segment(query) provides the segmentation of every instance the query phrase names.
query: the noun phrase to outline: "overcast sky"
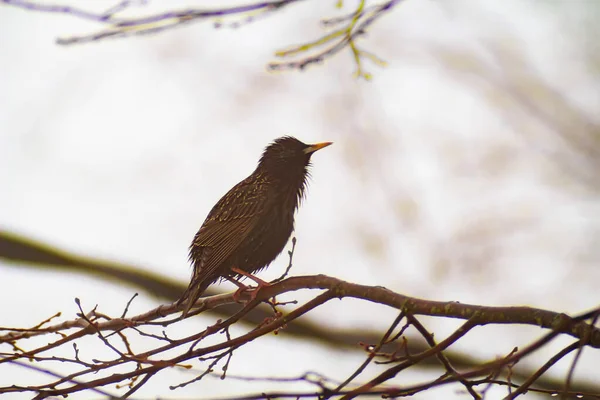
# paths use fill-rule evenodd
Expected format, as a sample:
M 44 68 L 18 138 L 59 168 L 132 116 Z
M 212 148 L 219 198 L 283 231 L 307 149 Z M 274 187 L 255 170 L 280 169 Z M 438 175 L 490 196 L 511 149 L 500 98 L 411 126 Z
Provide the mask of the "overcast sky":
M 594 155 L 599 154 L 600 98 L 597 1 L 447 1 L 409 0 L 374 25 L 360 45 L 388 62 L 384 69 L 367 62 L 364 67 L 375 76 L 371 82 L 353 79 L 354 65 L 349 50 L 304 72 L 268 73 L 265 67 L 276 50 L 320 36 L 319 19 L 339 15 L 332 2 L 307 1 L 240 29 L 213 29 L 211 23 L 192 25 L 156 35 L 62 47 L 55 44 L 55 38 L 90 32 L 99 26 L 64 16 L 29 12 L 3 5 L 0 13 L 0 226 L 76 253 L 130 263 L 187 282 L 190 272 L 186 249 L 211 207 L 229 188 L 253 171 L 265 144 L 287 133 L 307 142 L 332 141 L 336 144 L 315 155 L 307 199 L 297 215 L 297 246 L 293 275 L 322 273 L 358 283 L 384 286 L 407 295 L 488 305 L 527 305 L 576 314 L 597 306 L 600 299 L 600 165 Z M 2 281 L 2 326 L 31 326 L 60 310 L 72 317 L 76 312 L 74 296 L 108 314 L 120 314 L 133 290 L 87 277 L 28 269 L 0 261 Z M 315 369 L 335 379 L 345 379 L 363 360 L 355 354 L 334 354 L 318 345 L 270 336 L 237 353 L 229 372 L 240 375 L 293 376 Z M 394 311 L 346 300 L 315 311 L 310 318 L 341 327 L 387 327 L 394 319 Z M 488 327 L 479 329 L 458 346 L 486 359 L 508 353 L 515 345 L 537 337 L 542 331 L 530 328 Z M 173 393 L 167 387 L 182 380 L 178 372 L 168 371 L 153 378 L 139 396 L 198 396 L 198 390 L 218 396 L 257 390 L 263 386 L 212 379 Z M 591 381 L 600 377 L 591 367 L 599 353 L 585 352 L 577 376 Z M 261 278 L 280 276 L 288 260 L 282 255 Z M 143 293 L 131 311 L 141 312 L 159 303 Z M 455 322 L 426 320 L 430 329 L 448 333 Z M 0 377 L 0 385 L 9 384 L 24 371 L 14 369 Z M 569 364 L 564 362 L 551 372 L 563 377 Z M 197 330 L 212 322 L 206 317 L 198 317 Z M 264 363 L 251 362 L 256 353 L 266 358 Z M 131 11 L 143 13 L 158 2 Z M 461 397 L 451 390 L 444 398 Z M 419 398 L 437 398 L 439 391 Z M 90 340 L 89 349 L 103 345 Z

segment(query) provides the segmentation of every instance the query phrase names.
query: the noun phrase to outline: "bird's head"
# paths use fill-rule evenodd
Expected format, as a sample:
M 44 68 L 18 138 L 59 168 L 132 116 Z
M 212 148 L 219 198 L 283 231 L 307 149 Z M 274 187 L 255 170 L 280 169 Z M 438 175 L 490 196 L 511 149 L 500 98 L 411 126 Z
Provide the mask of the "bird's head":
M 258 169 L 266 173 L 270 176 L 285 179 L 292 179 L 296 177 L 304 178 L 307 173 L 307 168 L 310 164 L 310 157 L 317 151 L 332 144 L 332 142 L 325 142 L 314 144 L 306 144 L 291 136 L 286 136 L 277 139 L 266 147 L 259 162 Z

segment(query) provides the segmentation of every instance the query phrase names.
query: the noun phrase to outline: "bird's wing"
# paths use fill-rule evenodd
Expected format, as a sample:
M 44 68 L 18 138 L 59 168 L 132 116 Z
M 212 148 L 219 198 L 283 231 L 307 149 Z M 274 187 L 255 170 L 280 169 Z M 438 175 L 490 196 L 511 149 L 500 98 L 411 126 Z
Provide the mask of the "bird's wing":
M 190 253 L 194 253 L 194 247 L 202 247 L 201 260 L 195 260 L 195 275 L 199 278 L 214 279 L 214 273 L 218 268 L 236 249 L 242 243 L 257 224 L 263 211 L 266 193 L 266 185 L 248 179 L 241 182 L 233 188 L 213 207 L 206 220 L 196 235 L 190 249 Z

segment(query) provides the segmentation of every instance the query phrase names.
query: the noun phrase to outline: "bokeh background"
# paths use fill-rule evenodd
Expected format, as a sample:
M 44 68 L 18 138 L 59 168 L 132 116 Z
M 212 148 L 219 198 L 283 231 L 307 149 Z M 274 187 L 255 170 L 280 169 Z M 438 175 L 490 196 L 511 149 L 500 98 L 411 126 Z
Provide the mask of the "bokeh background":
M 336 144 L 315 155 L 309 194 L 297 217 L 294 275 L 323 273 L 354 282 L 383 286 L 411 296 L 489 305 L 527 305 L 575 314 L 600 304 L 600 24 L 600 3 L 593 1 L 445 1 L 407 0 L 373 26 L 359 45 L 389 62 L 385 69 L 366 62 L 365 68 L 374 75 L 372 82 L 352 78 L 355 67 L 349 51 L 303 72 L 269 73 L 265 67 L 276 50 L 320 37 L 319 19 L 340 15 L 333 1 L 304 1 L 264 19 L 237 29 L 214 29 L 210 22 L 187 26 L 155 35 L 68 46 L 55 45 L 55 38 L 94 31 L 100 26 L 67 16 L 30 12 L 0 2 L 0 227 L 76 254 L 135 265 L 186 283 L 190 275 L 186 248 L 211 207 L 230 187 L 252 171 L 265 144 L 287 133 L 307 142 L 332 141 Z M 37 268 L 0 259 L 0 326 L 31 326 L 59 311 L 72 318 L 77 311 L 74 297 L 109 314 L 120 314 L 135 289 L 89 276 Z M 363 355 L 281 335 L 259 340 L 236 353 L 229 373 L 248 376 L 297 376 L 310 369 L 342 381 L 362 362 Z M 153 378 L 138 396 L 170 398 L 210 398 L 261 391 L 278 385 L 210 379 L 172 393 L 167 387 L 182 381 L 181 371 L 168 371 Z M 382 330 L 393 321 L 394 311 L 346 299 L 320 308 L 306 318 L 333 328 Z M 457 344 L 458 348 L 483 359 L 507 354 L 517 344 L 533 340 L 543 332 L 533 327 L 482 327 Z M 586 382 L 599 381 L 599 352 L 585 351 L 575 377 Z M 199 3 L 155 1 L 129 10 L 133 14 Z M 455 321 L 423 320 L 439 339 L 457 325 Z M 160 304 L 161 300 L 140 292 L 131 310 L 138 313 Z M 535 368 L 568 341 L 559 340 L 537 357 L 523 363 Z M 30 375 L 13 366 L 0 376 L 3 386 Z M 282 273 L 288 260 L 283 254 L 261 278 L 274 278 Z M 433 391 L 418 398 L 463 398 L 454 388 Z M 197 330 L 211 324 L 210 317 L 199 317 L 184 327 Z M 78 6 L 104 10 L 115 2 L 98 0 Z M 429 375 L 405 373 L 397 382 L 416 382 Z M 571 357 L 548 373 L 565 377 Z M 91 340 L 88 352 L 104 345 Z

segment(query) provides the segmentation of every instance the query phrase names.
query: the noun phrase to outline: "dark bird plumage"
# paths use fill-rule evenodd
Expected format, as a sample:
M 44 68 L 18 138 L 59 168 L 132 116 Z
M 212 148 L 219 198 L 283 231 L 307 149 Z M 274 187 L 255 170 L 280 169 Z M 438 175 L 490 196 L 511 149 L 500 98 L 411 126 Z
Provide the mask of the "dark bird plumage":
M 193 275 L 189 286 L 178 303 L 187 302 L 183 315 L 187 314 L 195 302 L 210 285 L 222 278 L 231 278 L 236 279 L 240 276 L 231 270 L 236 268 L 249 274 L 253 274 L 268 266 L 283 250 L 294 228 L 294 214 L 305 193 L 311 156 L 314 152 L 331 144 L 330 142 L 308 145 L 288 135 L 277 139 L 265 149 L 254 172 L 227 192 L 212 209 L 196 235 L 190 247 L 190 259 L 193 265 Z

